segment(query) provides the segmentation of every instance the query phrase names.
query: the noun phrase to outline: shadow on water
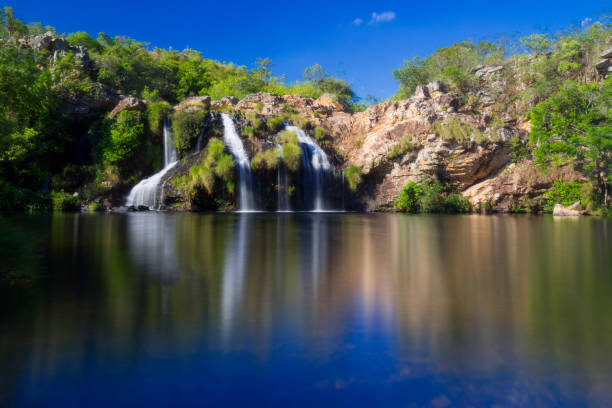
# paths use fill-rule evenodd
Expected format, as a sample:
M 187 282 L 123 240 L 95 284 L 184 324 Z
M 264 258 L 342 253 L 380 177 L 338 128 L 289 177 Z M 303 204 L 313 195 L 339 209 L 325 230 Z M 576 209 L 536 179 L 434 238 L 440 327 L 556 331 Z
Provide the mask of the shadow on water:
M 473 216 L 407 216 L 392 214 L 187 214 L 137 213 L 124 215 L 83 214 L 19 216 L 1 224 L 4 243 L 18 243 L 3 250 L 4 265 L 17 265 L 25 273 L 46 273 L 47 278 L 18 286 L 4 279 L 0 285 L 1 324 L 0 349 L 0 406 L 39 406 L 226 405 L 303 406 L 611 406 L 612 402 L 612 319 L 612 222 L 603 219 L 555 220 L 549 217 Z M 26 246 L 30 236 L 38 237 L 38 247 Z

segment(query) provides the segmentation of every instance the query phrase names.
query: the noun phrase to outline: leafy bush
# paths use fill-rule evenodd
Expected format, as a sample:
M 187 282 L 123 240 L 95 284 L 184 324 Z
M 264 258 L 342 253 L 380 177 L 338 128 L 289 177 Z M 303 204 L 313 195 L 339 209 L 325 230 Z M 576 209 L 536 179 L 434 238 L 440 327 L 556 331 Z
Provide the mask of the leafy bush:
M 589 196 L 589 190 L 590 184 L 586 183 L 576 182 L 554 181 L 553 188 L 544 194 L 545 200 L 543 208 L 546 211 L 552 212 L 556 204 L 560 204 L 567 206 L 579 201 L 585 208 L 590 201 Z
M 177 111 L 172 116 L 172 125 L 174 133 L 176 146 L 178 151 L 181 155 L 190 150 L 193 146 L 195 141 L 202 131 L 208 115 L 207 111 L 198 110 L 194 111 Z
M 457 193 L 451 193 L 443 197 L 442 202 L 442 213 L 468 213 L 472 211 L 472 207 L 468 199 L 462 195 Z
M 459 194 L 448 191 L 448 187 L 444 186 L 439 180 L 434 181 L 408 182 L 403 188 L 395 203 L 395 208 L 400 211 L 412 213 L 467 213 L 472 210 L 472 206 L 466 198 Z
M 348 184 L 351 191 L 356 191 L 358 188 L 362 180 L 362 168 L 359 166 L 348 166 L 344 171 L 344 176 Z
M 80 210 L 81 201 L 78 196 L 74 196 L 63 191 L 55 191 L 51 193 L 51 197 L 52 205 L 54 210 L 63 211 L 76 211 Z
M 396 209 L 402 211 L 410 213 L 415 213 L 419 212 L 420 208 L 419 200 L 423 192 L 423 190 L 419 184 L 411 181 L 404 185 L 401 192 L 396 201 L 395 206 Z

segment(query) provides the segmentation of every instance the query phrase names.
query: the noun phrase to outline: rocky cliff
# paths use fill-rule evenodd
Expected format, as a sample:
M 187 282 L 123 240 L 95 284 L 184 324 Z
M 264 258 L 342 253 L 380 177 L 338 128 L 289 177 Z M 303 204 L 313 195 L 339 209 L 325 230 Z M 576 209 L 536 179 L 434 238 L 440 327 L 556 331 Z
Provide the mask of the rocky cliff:
M 283 116 L 286 121 L 300 126 L 314 137 L 315 129 L 325 129 L 325 139 L 321 144 L 339 171 L 355 165 L 361 169 L 362 181 L 355 193 L 349 193 L 353 208 L 372 210 L 391 210 L 406 182 L 436 178 L 448 184 L 466 197 L 475 208 L 490 211 L 536 210 L 544 194 L 556 180 L 573 181 L 582 178 L 571 169 L 562 167 L 546 172 L 539 169 L 528 159 L 515 157 L 515 150 L 525 144 L 528 136 L 529 123 L 508 117 L 500 119 L 501 115 L 492 108 L 495 89 L 503 87 L 502 67 L 481 67 L 483 81 L 487 84 L 472 104 L 468 104 L 457 94 L 445 92 L 442 83 L 432 83 L 418 89 L 409 100 L 390 101 L 371 106 L 363 112 L 351 113 L 330 95 L 325 95 L 316 100 L 292 95 L 280 96 L 264 93 L 249 95 L 243 99 L 227 98 L 211 103 L 210 110 L 231 112 L 242 133 L 254 115 L 264 121 Z M 192 208 L 181 204 L 185 199 L 172 185 L 172 180 L 185 174 L 203 153 L 191 157 L 169 174 L 166 181 L 166 199 L 182 208 Z M 251 157 L 274 148 L 279 131 L 267 129 L 254 138 L 243 138 Z M 221 134 L 220 121 L 212 121 L 206 135 Z M 265 182 L 274 187 L 276 177 L 274 172 Z

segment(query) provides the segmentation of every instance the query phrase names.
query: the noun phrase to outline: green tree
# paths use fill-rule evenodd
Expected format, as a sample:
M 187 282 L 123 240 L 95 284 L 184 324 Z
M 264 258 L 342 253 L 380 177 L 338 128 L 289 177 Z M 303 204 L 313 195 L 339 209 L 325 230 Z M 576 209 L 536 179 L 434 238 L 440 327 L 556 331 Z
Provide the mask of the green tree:
M 26 25 L 20 20 L 15 17 L 13 9 L 10 7 L 6 7 L 2 10 L 0 10 L 0 37 L 9 38 L 14 38 L 28 34 L 28 29 Z
M 608 205 L 608 188 L 612 171 L 612 77 L 601 83 L 593 83 L 580 85 L 572 81 L 565 84 L 560 90 L 545 101 L 534 107 L 531 113 L 532 127 L 530 139 L 535 148 L 534 154 L 538 162 L 556 165 L 572 164 L 589 176 L 597 181 L 604 206 Z
M 528 52 L 538 54 L 542 54 L 552 50 L 552 43 L 548 35 L 549 34 L 531 34 L 531 35 L 520 38 L 520 42 L 523 46 Z

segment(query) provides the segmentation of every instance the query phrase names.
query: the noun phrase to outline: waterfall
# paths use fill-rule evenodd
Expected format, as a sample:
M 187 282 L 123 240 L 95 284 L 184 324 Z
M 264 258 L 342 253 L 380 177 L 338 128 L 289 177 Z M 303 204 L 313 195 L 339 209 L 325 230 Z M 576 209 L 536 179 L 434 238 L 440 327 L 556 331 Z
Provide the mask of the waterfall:
M 178 156 L 174 141 L 174 139 L 169 121 L 164 121 L 163 135 L 164 141 L 164 166 L 162 170 L 155 174 L 147 178 L 142 180 L 135 186 L 131 190 L 126 200 L 126 206 L 131 207 L 145 206 L 152 210 L 158 208 L 157 192 L 159 184 L 164 176 L 171 168 L 175 166 L 178 161 L 177 156 Z M 159 201 L 159 208 L 163 203 L 163 195 Z
M 289 190 L 287 169 L 284 163 L 281 160 L 278 165 L 277 174 L 277 183 L 278 187 L 277 194 L 277 212 L 290 212 L 291 210 L 289 199 Z M 282 157 L 282 149 L 280 145 L 276 145 L 279 152 L 279 157 L 283 158 Z
M 171 126 L 169 120 L 165 119 L 163 128 L 164 146 L 164 168 L 166 168 L 170 165 L 177 162 L 177 157 L 178 155 L 175 143 Z
M 301 129 L 299 127 L 286 125 L 286 130 L 295 132 L 297 134 L 299 143 L 302 150 L 302 164 L 306 176 L 303 181 L 306 188 L 311 178 L 314 189 L 313 193 L 314 197 L 314 211 L 328 211 L 329 209 L 324 198 L 324 183 L 326 174 L 330 171 L 331 167 L 330 163 L 326 154 L 316 143 L 316 142 Z
M 226 145 L 237 162 L 239 173 L 239 211 L 245 212 L 254 211 L 252 180 L 250 165 L 250 161 L 247 154 L 241 139 L 238 134 L 232 119 L 227 113 L 221 113 L 224 127 L 223 141 Z

